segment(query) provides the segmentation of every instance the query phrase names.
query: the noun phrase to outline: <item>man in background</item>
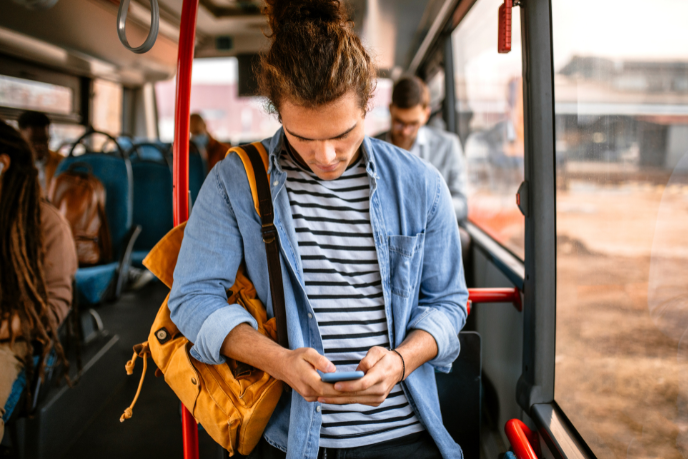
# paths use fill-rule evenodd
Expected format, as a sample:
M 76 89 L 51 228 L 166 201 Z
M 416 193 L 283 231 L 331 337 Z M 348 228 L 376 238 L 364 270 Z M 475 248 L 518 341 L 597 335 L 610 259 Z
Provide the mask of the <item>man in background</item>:
M 18 126 L 22 135 L 31 146 L 35 154 L 35 165 L 38 170 L 38 176 L 43 195 L 46 196 L 55 173 L 57 166 L 63 158 L 60 154 L 49 149 L 50 133 L 49 135 L 50 119 L 43 113 L 32 111 L 25 111 L 20 116 L 18 120 Z
M 398 147 L 409 151 L 437 168 L 445 180 L 451 193 L 456 217 L 459 222 L 466 220 L 468 211 L 466 186 L 467 182 L 464 158 L 458 136 L 429 126 L 425 126 L 430 116 L 430 97 L 428 88 L 420 78 L 413 76 L 406 76 L 397 81 L 393 88 L 392 101 L 389 107 L 391 116 L 391 130 L 379 135 L 378 138 L 391 143 Z M 462 240 L 468 235 L 462 232 Z
M 190 131 L 192 136 L 191 140 L 198 146 L 202 155 L 205 151 L 205 157 L 208 167 L 208 171 L 212 170 L 213 166 L 224 158 L 231 145 L 217 141 L 208 132 L 206 124 L 203 119 L 199 114 L 195 113 L 190 115 Z

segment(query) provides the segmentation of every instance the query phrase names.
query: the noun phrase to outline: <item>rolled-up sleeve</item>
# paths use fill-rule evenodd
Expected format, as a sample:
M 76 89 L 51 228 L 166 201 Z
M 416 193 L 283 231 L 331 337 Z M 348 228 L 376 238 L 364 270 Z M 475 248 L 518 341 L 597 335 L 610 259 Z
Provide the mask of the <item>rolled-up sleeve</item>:
M 237 271 L 243 259 L 242 239 L 233 209 L 225 188 L 219 176 L 220 167 L 215 167 L 208 176 L 202 187 L 186 228 L 174 275 L 174 280 L 168 303 L 172 320 L 194 345 L 191 350 L 192 356 L 202 362 L 210 364 L 223 364 L 225 360 L 220 351 L 225 338 L 237 324 L 247 323 L 257 329 L 256 320 L 239 304 L 227 304 L 227 291 L 234 283 Z
M 460 350 L 458 335 L 466 322 L 468 292 L 466 287 L 462 262 L 460 237 L 451 196 L 445 182 L 437 173 L 437 180 L 435 200 L 431 208 L 425 235 L 424 254 L 420 286 L 418 307 L 414 309 L 409 325 L 409 330 L 416 329 L 427 331 L 435 339 L 438 349 L 436 357 L 428 363 L 444 373 L 450 371 L 452 362 L 457 358 Z

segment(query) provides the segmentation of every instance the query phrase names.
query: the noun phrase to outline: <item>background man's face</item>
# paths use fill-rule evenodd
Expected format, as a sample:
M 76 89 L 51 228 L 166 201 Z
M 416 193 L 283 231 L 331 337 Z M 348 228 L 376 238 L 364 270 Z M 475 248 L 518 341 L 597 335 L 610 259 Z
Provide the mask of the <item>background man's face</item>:
M 391 135 L 393 144 L 401 148 L 408 150 L 412 147 L 418 133 L 419 128 L 427 122 L 430 110 L 429 107 L 423 108 L 420 104 L 410 108 L 400 108 L 393 104 L 390 105 L 391 123 Z
M 35 159 L 41 161 L 48 156 L 49 148 L 49 126 L 43 127 L 28 127 L 21 130 L 21 133 L 32 147 L 35 153 L 36 157 Z
M 205 123 L 201 117 L 191 115 L 190 120 L 190 131 L 192 135 L 199 135 L 207 133 L 207 129 Z

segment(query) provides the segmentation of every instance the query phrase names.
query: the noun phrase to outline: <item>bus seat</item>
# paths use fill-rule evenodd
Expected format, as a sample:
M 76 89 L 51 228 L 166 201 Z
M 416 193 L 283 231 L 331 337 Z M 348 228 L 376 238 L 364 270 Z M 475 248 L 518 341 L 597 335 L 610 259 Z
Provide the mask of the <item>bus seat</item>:
M 189 196 L 190 200 L 189 205 L 191 208 L 197 197 L 207 174 L 207 165 L 196 145 L 193 141 L 189 141 Z M 169 144 L 163 144 L 171 151 L 172 149 L 172 145 L 168 143 Z
M 173 186 L 171 167 L 168 162 L 166 151 L 162 145 L 151 143 L 133 145 L 129 155 L 132 165 L 134 189 L 133 216 L 133 224 L 142 226 L 142 232 L 136 240 L 131 258 L 132 264 L 138 267 L 143 267 L 142 262 L 152 247 L 168 232 L 173 228 L 172 190 Z
M 207 168 L 206 162 L 200 154 L 194 142 L 190 142 L 189 155 L 189 181 L 190 203 L 191 207 L 196 200 L 206 176 Z
M 106 135 L 114 141 L 109 135 L 95 131 L 89 131 L 74 143 L 69 155 L 58 165 L 56 176 L 65 171 L 74 163 L 88 163 L 94 174 L 103 184 L 106 191 L 106 215 L 110 232 L 115 261 L 97 266 L 79 268 L 76 275 L 77 289 L 80 301 L 86 304 L 96 304 L 106 300 L 118 298 L 127 278 L 133 244 L 140 231 L 140 227 L 133 225 L 133 175 L 130 161 L 120 146 L 116 144 L 119 154 L 107 154 L 88 151 L 80 156 L 73 156 L 75 147 L 83 142 L 85 138 L 96 133 Z
M 134 161 L 134 159 L 155 161 L 162 162 L 168 162 L 171 158 L 171 153 L 167 151 L 167 149 L 164 144 L 155 142 L 140 142 L 132 145 L 130 152 L 130 160 Z
M 453 362 L 451 372 L 447 374 L 441 373 L 435 373 L 443 423 L 454 440 L 462 447 L 465 457 L 472 458 L 480 457 L 481 398 L 481 372 L 482 368 L 481 343 L 481 335 L 476 332 L 461 332 L 459 335 L 461 350 L 458 358 Z
M 129 150 L 133 145 L 134 141 L 132 137 L 128 135 L 119 135 L 121 136 L 117 136 L 116 140 L 120 147 L 125 150 Z

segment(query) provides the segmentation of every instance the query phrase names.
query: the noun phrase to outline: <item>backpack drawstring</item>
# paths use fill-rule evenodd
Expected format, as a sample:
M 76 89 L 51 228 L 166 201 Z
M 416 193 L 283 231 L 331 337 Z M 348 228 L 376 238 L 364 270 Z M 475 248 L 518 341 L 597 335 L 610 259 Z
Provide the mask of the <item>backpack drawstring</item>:
M 130 419 L 133 415 L 133 409 L 137 401 L 140 394 L 145 377 L 147 369 L 147 362 L 148 352 L 142 352 L 143 366 L 141 378 L 138 387 L 137 391 L 133 400 L 130 406 L 125 409 L 124 412 L 120 418 L 120 422 L 124 422 L 125 420 Z M 126 363 L 125 368 L 128 375 L 132 375 L 135 365 L 136 358 L 140 355 L 135 349 L 132 359 Z

